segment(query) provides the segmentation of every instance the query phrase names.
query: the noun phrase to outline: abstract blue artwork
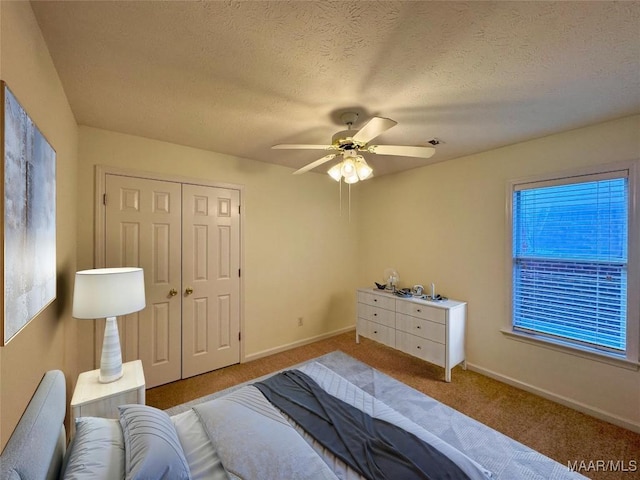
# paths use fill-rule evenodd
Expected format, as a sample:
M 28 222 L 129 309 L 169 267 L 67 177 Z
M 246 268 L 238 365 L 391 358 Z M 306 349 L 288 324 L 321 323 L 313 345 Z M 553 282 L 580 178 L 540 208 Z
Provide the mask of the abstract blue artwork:
M 3 206 L 3 285 L 1 345 L 4 345 L 56 298 L 56 153 L 4 82 L 2 82 L 2 149 L 3 193 L 1 199 Z

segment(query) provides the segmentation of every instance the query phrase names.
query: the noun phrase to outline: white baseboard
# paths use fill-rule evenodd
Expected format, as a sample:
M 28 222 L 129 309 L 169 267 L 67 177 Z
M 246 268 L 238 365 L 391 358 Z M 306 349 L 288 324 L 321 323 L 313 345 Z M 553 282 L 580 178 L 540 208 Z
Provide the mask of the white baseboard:
M 640 434 L 640 424 L 632 422 L 628 420 L 606 412 L 575 401 L 571 399 L 517 380 L 467 362 L 468 369 L 499 381 L 534 394 L 594 417 Z
M 276 347 L 251 354 L 245 356 L 242 362 L 247 362 L 285 351 L 321 340 L 342 334 L 349 331 L 355 331 L 355 325 L 350 326 L 319 335 Z M 354 341 L 355 343 L 355 336 Z

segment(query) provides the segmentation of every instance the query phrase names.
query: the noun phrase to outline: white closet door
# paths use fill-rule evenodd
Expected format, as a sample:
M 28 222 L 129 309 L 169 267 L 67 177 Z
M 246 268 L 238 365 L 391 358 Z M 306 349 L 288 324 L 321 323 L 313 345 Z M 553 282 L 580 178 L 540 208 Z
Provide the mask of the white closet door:
M 160 181 L 108 174 L 106 178 L 106 237 L 105 241 L 106 267 L 136 266 L 144 269 L 146 295 L 146 309 L 118 320 L 124 361 L 141 359 L 143 363 L 147 388 L 181 379 L 181 220 L 182 212 L 180 183 Z M 96 343 L 97 365 L 99 362 L 104 327 L 101 321 L 97 327 Z
M 240 348 L 239 331 L 240 255 L 239 190 L 183 184 L 183 338 L 183 361 L 182 376 L 185 378 L 239 362 Z

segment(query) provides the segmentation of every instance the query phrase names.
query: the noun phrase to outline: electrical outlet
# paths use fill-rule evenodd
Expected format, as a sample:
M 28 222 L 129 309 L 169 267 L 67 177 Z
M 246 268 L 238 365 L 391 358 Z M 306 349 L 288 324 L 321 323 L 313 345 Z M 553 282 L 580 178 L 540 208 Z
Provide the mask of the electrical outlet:
M 303 317 L 298 317 L 298 326 L 303 326 Z

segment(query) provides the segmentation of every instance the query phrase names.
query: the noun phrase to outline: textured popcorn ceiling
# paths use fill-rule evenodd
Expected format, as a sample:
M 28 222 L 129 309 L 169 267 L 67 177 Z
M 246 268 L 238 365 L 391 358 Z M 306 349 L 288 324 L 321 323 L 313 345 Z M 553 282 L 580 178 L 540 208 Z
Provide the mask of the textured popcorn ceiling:
M 329 143 L 333 133 L 343 129 L 338 114 L 346 109 L 360 112 L 358 128 L 373 114 L 392 118 L 399 123 L 372 143 L 422 145 L 435 136 L 445 142 L 430 160 L 368 155 L 376 175 L 411 168 L 640 112 L 640 2 L 481 2 L 173 1 L 39 1 L 31 3 L 78 123 L 298 168 L 324 155 L 317 151 L 273 151 L 269 146 L 279 143 Z

